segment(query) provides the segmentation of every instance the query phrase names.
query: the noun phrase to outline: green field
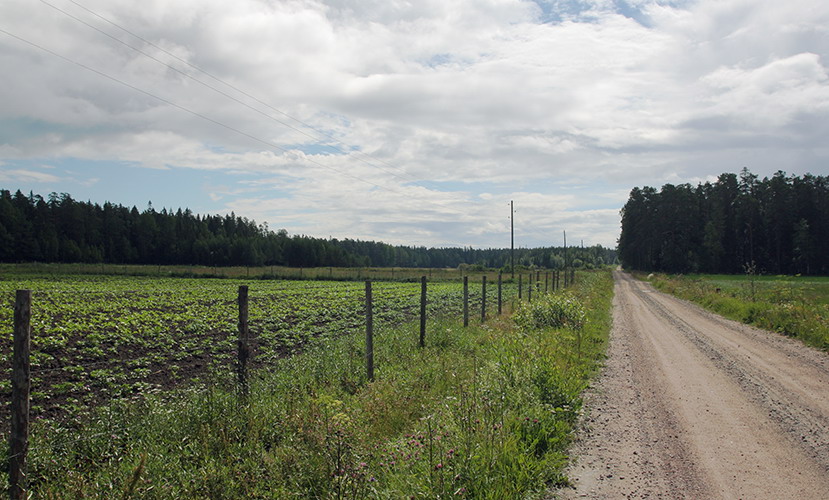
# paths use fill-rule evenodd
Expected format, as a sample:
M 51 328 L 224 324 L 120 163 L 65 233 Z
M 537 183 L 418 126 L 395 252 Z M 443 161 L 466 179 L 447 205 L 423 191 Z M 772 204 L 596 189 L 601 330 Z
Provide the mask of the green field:
M 419 283 L 375 282 L 375 380 L 366 380 L 362 315 L 363 283 L 250 280 L 250 322 L 257 350 L 249 397 L 238 396 L 233 373 L 237 280 L 150 278 L 114 276 L 35 276 L 0 281 L 6 307 L 3 312 L 4 335 L 10 336 L 12 290 L 34 289 L 33 387 L 36 418 L 31 429 L 28 481 L 32 498 L 445 498 L 541 498 L 548 485 L 565 481 L 566 450 L 580 411 L 580 394 L 603 358 L 609 328 L 612 279 L 607 271 L 580 274 L 574 287 L 548 298 L 535 293 L 532 304 L 516 301 L 516 286 L 505 286 L 506 310 L 517 307 L 516 322 L 507 314 L 495 318 L 495 287 L 489 288 L 489 322 L 480 323 L 480 282 L 472 283 L 471 327 L 463 328 L 460 321 L 461 285 L 457 282 L 429 283 L 431 314 L 425 348 L 417 348 L 418 322 L 406 322 L 419 308 Z
M 769 298 L 781 293 L 786 297 L 793 296 L 805 302 L 824 305 L 829 304 L 829 277 L 801 276 L 777 276 L 762 275 L 753 277 L 755 288 L 755 293 L 760 297 Z M 744 275 L 688 275 L 692 279 L 701 279 L 725 290 L 735 296 L 744 296 L 751 299 L 751 277 Z
M 729 318 L 798 338 L 810 345 L 829 351 L 829 277 L 745 275 L 702 275 L 670 276 L 658 274 L 649 278 L 657 288 L 694 302 Z
M 485 274 L 490 281 L 497 280 L 498 271 L 467 268 L 441 268 L 361 267 L 320 267 L 306 268 L 275 266 L 243 267 L 245 266 L 228 267 L 165 265 L 58 263 L 28 263 L 26 264 L 0 264 L 0 276 L 10 277 L 24 275 L 52 276 L 57 279 L 69 275 L 90 275 L 137 276 L 167 278 L 171 277 L 255 279 L 322 280 L 355 281 L 367 280 L 414 281 L 425 275 L 430 281 L 444 281 L 461 280 L 464 275 L 478 280 Z M 517 271 L 522 271 L 525 275 L 530 271 L 517 267 Z M 504 280 L 509 282 L 510 274 L 504 273 Z
M 231 369 L 236 355 L 238 284 L 249 285 L 250 330 L 254 340 L 254 368 L 298 351 L 310 342 L 364 331 L 364 284 L 360 282 L 158 278 L 127 276 L 69 275 L 57 277 L 50 275 L 8 276 L 0 282 L 2 336 L 7 339 L 0 348 L 0 365 L 7 371 L 10 366 L 14 290 L 33 289 L 32 348 L 33 416 L 77 413 L 88 404 L 107 399 L 169 388 L 183 381 Z M 376 282 L 373 290 L 375 323 L 380 328 L 398 324 L 419 314 L 420 283 Z M 428 316 L 460 316 L 462 308 L 462 289 L 459 282 L 433 282 L 428 284 Z M 3 380 L 0 418 L 4 417 L 11 388 L 9 380 Z M 475 304 L 480 302 L 480 283 L 470 284 L 470 300 Z M 504 285 L 504 298 L 508 303 L 516 293 L 515 285 Z M 495 314 L 495 288 L 488 289 L 490 314 Z M 481 308 L 472 306 L 474 318 Z

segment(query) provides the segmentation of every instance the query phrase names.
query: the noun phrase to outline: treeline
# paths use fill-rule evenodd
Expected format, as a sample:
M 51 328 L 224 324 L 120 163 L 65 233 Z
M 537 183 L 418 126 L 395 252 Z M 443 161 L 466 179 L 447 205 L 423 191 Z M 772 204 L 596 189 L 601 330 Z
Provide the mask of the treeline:
M 280 265 L 295 267 L 457 267 L 464 264 L 493 268 L 509 266 L 510 251 L 502 249 L 436 248 L 397 246 L 372 241 L 323 239 L 299 235 L 290 236 L 285 230 L 271 231 L 267 226 L 237 215 L 197 215 L 186 209 L 156 211 L 151 204 L 143 211 L 107 202 L 102 205 L 76 201 L 68 194 L 53 193 L 44 198 L 40 195 L 0 190 L 0 262 L 70 262 L 169 265 L 243 266 Z M 564 267 L 564 249 L 560 248 L 516 249 L 516 266 L 558 268 Z M 568 249 L 568 263 L 577 267 L 595 267 L 615 262 L 615 251 L 598 246 Z
M 802 177 L 788 176 L 782 171 L 760 180 L 746 168 L 740 174 L 724 173 L 713 184 L 708 182 L 695 186 L 666 184 L 658 191 L 652 187 L 634 188 L 622 212 L 622 230 L 618 246 L 620 260 L 629 269 L 677 273 L 700 272 L 712 273 L 829 274 L 829 177 L 807 174 Z

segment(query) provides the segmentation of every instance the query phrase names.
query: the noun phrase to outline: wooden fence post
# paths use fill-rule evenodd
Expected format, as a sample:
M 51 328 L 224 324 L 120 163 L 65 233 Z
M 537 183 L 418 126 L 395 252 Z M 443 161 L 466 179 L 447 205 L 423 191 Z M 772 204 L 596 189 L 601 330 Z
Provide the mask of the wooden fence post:
M 237 350 L 238 354 L 237 365 L 239 390 L 242 397 L 246 398 L 249 392 L 247 372 L 247 365 L 250 354 L 249 337 L 248 312 L 248 285 L 240 285 L 238 291 L 238 306 L 239 310 L 238 325 L 238 345 Z
M 519 300 L 522 299 L 522 276 L 523 275 L 519 274 L 518 289 L 518 298 Z
M 486 320 L 486 309 L 487 301 L 486 292 L 487 278 L 484 274 L 482 277 L 482 290 L 481 313 L 481 321 L 483 324 Z
M 532 300 L 532 287 L 533 289 L 532 282 L 532 273 L 530 273 L 528 279 L 527 294 L 527 298 L 530 303 Z
M 10 498 L 14 500 L 26 498 L 26 461 L 28 449 L 28 436 L 30 401 L 30 348 L 31 326 L 31 290 L 17 290 L 14 311 L 12 374 L 11 382 L 12 388 L 10 448 L 9 465 Z
M 366 321 L 366 365 L 367 377 L 369 381 L 374 381 L 374 367 L 373 344 L 373 313 L 372 288 L 372 284 L 370 280 L 365 281 Z
M 549 272 L 545 272 L 545 290 L 544 288 L 545 293 L 548 293 L 549 291 L 549 281 L 550 275 L 549 277 Z
M 420 332 L 419 345 L 421 348 L 425 347 L 426 323 L 426 316 L 427 294 L 427 285 L 426 276 L 421 276 L 421 293 L 420 316 Z
M 499 317 L 502 313 L 502 275 L 499 271 L 498 278 L 498 305 L 497 309 Z
M 468 276 L 464 276 L 463 281 L 463 326 L 466 327 L 468 326 L 469 318 L 469 309 L 468 280 Z

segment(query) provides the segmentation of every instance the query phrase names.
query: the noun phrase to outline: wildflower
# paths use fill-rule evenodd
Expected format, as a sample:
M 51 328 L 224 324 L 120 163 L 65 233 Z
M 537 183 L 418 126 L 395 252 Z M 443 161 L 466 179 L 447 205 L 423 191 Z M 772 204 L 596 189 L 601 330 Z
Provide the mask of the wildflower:
M 442 463 L 438 463 L 435 467 L 435 470 L 439 470 L 443 468 L 443 464 Z

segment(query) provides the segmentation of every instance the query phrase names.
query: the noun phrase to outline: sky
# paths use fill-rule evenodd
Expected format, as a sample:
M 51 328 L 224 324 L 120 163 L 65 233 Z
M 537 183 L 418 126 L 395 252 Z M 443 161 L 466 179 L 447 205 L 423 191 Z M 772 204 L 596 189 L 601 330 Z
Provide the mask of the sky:
M 510 247 L 510 200 L 514 201 L 515 243 L 518 247 L 561 246 L 565 230 L 569 244 L 615 246 L 620 230 L 620 211 L 633 187 L 714 181 L 719 174 L 748 168 L 761 178 L 775 173 L 829 175 L 829 2 L 816 0 L 407 0 L 2 0 L 0 14 L 0 188 L 40 194 L 70 193 L 76 200 L 170 209 L 187 208 L 202 214 L 233 213 L 290 233 L 424 246 Z

